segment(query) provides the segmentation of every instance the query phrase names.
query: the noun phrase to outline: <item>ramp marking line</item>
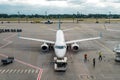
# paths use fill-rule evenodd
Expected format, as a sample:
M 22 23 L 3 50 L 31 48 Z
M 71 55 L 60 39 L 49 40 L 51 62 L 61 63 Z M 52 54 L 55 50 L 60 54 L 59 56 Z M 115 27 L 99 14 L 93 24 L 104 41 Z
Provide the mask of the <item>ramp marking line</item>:
M 14 34 L 10 36 L 5 38 L 5 39 L 2 40 L 6 42 L 7 42 L 7 43 L 0 47 L 1 48 L 5 47 L 13 42 L 7 39 L 9 39 L 17 35 L 18 34 Z
M 14 60 L 20 63 L 28 66 L 39 70 L 38 77 L 37 75 L 37 80 L 41 80 L 41 76 L 42 76 L 43 69 L 33 65 L 22 61 L 17 59 Z M 9 56 L 2 54 L 0 54 L 0 55 L 0 56 L 7 57 Z

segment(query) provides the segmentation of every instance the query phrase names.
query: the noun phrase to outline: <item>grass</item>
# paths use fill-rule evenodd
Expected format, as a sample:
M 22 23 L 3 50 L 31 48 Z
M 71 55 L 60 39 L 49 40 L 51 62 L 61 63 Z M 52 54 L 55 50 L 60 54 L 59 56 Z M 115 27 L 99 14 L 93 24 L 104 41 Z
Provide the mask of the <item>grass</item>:
M 16 22 L 20 20 L 21 21 L 29 22 L 28 21 L 38 22 L 38 23 L 42 21 L 47 21 L 47 19 L 39 18 L 0 18 L 0 21 L 16 21 Z M 79 20 L 79 22 L 89 22 L 87 23 L 91 22 L 89 23 L 95 23 L 96 22 L 96 19 L 94 18 L 78 18 L 80 19 L 74 18 L 74 22 L 78 22 L 76 21 Z M 98 19 L 97 20 L 100 24 L 101 23 L 109 22 L 109 19 L 101 18 L 100 18 Z M 62 22 L 67 21 L 73 22 L 73 18 L 62 18 L 61 21 L 64 21 Z M 112 23 L 116 23 L 120 22 L 120 19 L 110 19 L 111 24 Z M 50 19 L 53 21 L 58 21 L 58 19 Z

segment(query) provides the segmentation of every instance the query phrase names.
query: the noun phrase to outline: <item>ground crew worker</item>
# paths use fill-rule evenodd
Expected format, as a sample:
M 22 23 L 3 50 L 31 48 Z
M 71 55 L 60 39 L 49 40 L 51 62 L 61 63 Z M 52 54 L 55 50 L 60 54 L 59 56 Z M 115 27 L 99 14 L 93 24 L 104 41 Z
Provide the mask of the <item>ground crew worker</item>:
M 93 67 L 95 67 L 95 62 L 96 62 L 94 57 L 93 60 Z
M 85 54 L 84 56 L 84 60 L 86 63 L 87 59 L 87 54 Z
M 100 50 L 99 55 L 99 60 L 102 61 L 102 53 L 101 55 L 102 52 Z

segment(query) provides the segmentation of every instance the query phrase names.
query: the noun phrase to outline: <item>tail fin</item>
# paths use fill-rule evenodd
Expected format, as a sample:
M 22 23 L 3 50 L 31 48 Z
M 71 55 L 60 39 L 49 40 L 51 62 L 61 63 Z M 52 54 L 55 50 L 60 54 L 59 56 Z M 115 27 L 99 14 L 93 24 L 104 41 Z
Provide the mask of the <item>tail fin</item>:
M 20 34 L 19 31 L 17 36 L 20 37 Z
M 107 30 L 107 28 L 105 24 L 104 25 L 104 29 Z
M 58 26 L 58 30 L 60 30 L 61 29 L 60 24 L 60 18 L 59 16 Z
M 99 33 L 100 38 L 104 37 L 103 36 L 102 32 Z

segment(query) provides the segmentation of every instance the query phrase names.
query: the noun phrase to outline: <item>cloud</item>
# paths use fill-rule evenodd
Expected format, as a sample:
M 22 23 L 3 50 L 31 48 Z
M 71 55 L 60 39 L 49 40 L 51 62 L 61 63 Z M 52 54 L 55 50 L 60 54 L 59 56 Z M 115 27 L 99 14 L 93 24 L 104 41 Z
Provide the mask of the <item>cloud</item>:
M 55 0 L 51 1 L 43 0 L 0 0 L 0 4 L 4 4 L 13 5 L 21 5 L 21 4 L 26 5 L 30 5 L 34 6 L 32 5 L 37 6 L 59 6 L 60 7 L 68 5 L 66 3 L 66 1 L 62 0 L 63 1 Z M 61 5 L 58 5 L 59 4 Z
M 45 0 L 48 1 L 68 1 L 66 0 Z
M 120 0 L 102 0 L 100 1 L 107 2 L 116 3 L 120 3 Z
M 78 10 L 81 13 L 89 14 L 90 13 L 109 13 L 107 12 L 111 11 L 111 13 L 120 13 L 120 9 L 119 11 L 120 5 L 120 0 L 0 0 L 0 11 L 1 9 L 0 13 L 10 13 L 8 14 L 17 13 L 19 10 L 21 13 L 30 14 L 45 14 L 45 11 L 48 11 L 48 14 L 61 14 L 59 13 L 65 14 L 63 13 L 67 14 L 70 14 L 77 13 Z
M 72 4 L 76 4 L 79 5 L 86 2 L 88 0 L 68 0 L 67 2 Z

